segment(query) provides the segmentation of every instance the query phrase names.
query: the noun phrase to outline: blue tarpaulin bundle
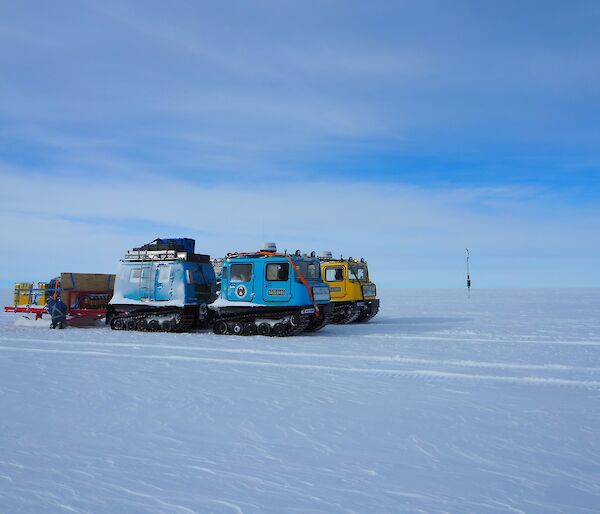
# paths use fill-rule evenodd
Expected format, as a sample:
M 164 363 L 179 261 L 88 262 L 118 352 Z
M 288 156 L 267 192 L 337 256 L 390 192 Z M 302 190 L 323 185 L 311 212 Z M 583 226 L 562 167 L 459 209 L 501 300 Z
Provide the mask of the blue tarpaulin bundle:
M 158 238 L 151 242 L 138 248 L 134 248 L 134 250 L 146 250 L 150 251 L 157 250 L 174 250 L 193 254 L 195 250 L 195 240 L 190 238 Z
M 177 248 L 181 248 L 182 251 L 193 254 L 195 250 L 195 240 L 190 238 L 176 238 L 160 239 L 160 238 L 156 240 L 158 244 L 168 245 L 169 246 L 174 246 Z

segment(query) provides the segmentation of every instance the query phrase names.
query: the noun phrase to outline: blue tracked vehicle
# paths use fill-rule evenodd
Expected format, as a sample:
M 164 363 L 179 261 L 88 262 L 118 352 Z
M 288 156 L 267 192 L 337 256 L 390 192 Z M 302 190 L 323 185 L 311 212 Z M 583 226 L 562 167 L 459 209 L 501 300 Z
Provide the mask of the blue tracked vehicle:
M 196 326 L 209 326 L 207 305 L 216 299 L 216 278 L 208 255 L 196 254 L 194 249 L 195 243 L 194 239 L 178 238 L 176 239 L 157 239 L 150 243 L 128 251 L 120 263 L 116 278 L 113 298 L 110 302 L 107 311 L 106 323 L 114 330 L 128 330 L 181 332 Z
M 222 263 L 221 286 L 220 298 L 209 307 L 214 314 L 213 330 L 217 334 L 286 336 L 318 330 L 330 321 L 333 307 L 330 301 L 329 286 L 322 281 L 319 259 L 315 257 L 314 252 L 309 256 L 303 255 L 298 251 L 293 255 L 277 253 L 275 243 L 265 243 L 259 252 L 228 254 Z

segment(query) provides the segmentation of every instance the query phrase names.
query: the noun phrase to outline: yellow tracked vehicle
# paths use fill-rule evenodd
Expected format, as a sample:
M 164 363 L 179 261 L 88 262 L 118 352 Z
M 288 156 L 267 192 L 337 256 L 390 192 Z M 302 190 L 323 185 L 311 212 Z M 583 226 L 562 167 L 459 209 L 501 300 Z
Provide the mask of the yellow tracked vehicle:
M 376 285 L 369 280 L 368 265 L 364 259 L 335 259 L 330 251 L 325 251 L 319 256 L 323 280 L 329 285 L 331 300 L 334 306 L 333 323 L 342 324 L 365 322 L 374 317 L 379 309 L 379 301 L 376 297 Z

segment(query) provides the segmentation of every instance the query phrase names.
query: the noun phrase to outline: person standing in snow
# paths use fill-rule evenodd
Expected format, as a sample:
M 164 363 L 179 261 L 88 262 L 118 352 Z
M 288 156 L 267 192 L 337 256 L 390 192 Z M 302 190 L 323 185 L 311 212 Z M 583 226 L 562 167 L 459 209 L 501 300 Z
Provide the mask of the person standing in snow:
M 59 329 L 63 329 L 66 321 L 67 307 L 60 299 L 52 297 L 47 298 L 46 306 L 48 311 L 51 317 L 52 322 L 51 323 L 50 328 L 54 329 L 58 326 Z

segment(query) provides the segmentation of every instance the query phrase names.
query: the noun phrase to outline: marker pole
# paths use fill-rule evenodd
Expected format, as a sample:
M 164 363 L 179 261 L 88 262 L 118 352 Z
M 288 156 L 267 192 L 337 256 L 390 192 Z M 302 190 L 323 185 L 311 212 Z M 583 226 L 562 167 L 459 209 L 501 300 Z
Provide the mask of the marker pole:
M 469 264 L 470 257 L 469 250 L 470 249 L 466 248 L 466 257 L 467 277 L 467 282 L 468 298 L 470 298 L 470 293 L 471 284 Z

